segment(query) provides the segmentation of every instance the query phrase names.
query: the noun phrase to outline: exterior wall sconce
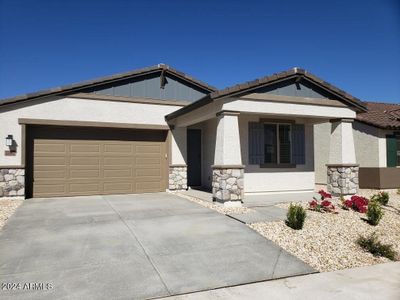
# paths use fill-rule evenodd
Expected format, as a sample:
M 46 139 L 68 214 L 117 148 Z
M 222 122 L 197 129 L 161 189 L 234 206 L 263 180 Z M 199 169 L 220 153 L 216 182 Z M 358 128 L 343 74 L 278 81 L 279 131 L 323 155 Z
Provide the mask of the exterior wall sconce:
M 5 138 L 6 142 L 6 146 L 10 149 L 8 150 L 6 150 L 5 153 L 6 156 L 15 156 L 16 152 L 16 144 L 13 138 L 13 135 L 9 135 Z
M 12 135 L 8 135 L 6 138 L 6 146 L 11 147 L 13 143 L 13 137 Z

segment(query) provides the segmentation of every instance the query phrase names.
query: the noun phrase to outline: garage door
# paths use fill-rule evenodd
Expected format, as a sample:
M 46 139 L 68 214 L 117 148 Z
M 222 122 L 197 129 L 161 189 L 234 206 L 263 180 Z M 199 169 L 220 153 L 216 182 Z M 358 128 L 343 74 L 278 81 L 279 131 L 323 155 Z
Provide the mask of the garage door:
M 138 131 L 132 130 L 72 128 L 33 128 L 31 135 L 31 140 L 33 151 L 31 176 L 32 174 L 32 197 L 72 196 L 83 195 L 122 194 L 165 191 L 167 174 L 166 163 L 166 132 L 147 130 Z

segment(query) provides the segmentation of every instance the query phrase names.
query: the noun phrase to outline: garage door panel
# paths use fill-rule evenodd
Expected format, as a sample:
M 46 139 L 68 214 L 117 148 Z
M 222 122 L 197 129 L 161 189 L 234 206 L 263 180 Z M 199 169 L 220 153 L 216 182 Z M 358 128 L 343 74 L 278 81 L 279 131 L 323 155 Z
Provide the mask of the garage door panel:
M 50 136 L 60 136 L 60 139 L 45 139 L 43 133 L 39 134 L 40 138 L 32 138 L 33 148 L 33 156 L 32 160 L 33 166 L 33 197 L 67 196 L 105 194 L 117 194 L 151 192 L 156 192 L 165 190 L 167 182 L 166 140 L 152 141 L 130 140 L 136 136 L 133 130 L 131 134 L 124 136 L 129 140 L 113 140 L 91 139 L 90 129 L 84 133 L 90 135 L 83 139 L 63 139 L 61 134 L 51 133 Z M 68 136 L 74 136 L 73 129 L 68 129 Z M 145 135 L 147 139 L 154 131 L 150 131 Z M 113 135 L 118 136 L 118 130 L 113 131 Z M 97 133 L 96 138 L 101 136 Z
M 70 150 L 70 154 L 73 155 L 92 154 L 96 155 L 100 154 L 101 148 L 102 147 L 98 144 L 88 143 L 72 143 L 69 148 Z
M 159 154 L 161 153 L 161 146 L 152 144 L 154 145 L 149 144 L 151 145 L 140 145 L 136 146 L 135 150 L 138 155 Z
M 155 167 L 157 168 L 152 167 L 154 168 L 137 168 L 135 171 L 135 175 L 138 176 L 156 176 L 158 179 L 161 175 L 161 171 L 160 168 Z
M 39 143 L 35 145 L 35 150 L 37 154 L 46 153 L 44 154 L 53 153 L 58 154 L 56 153 L 64 154 L 67 152 L 67 148 L 65 144 L 47 143 Z
M 104 169 L 104 177 L 105 179 L 112 178 L 132 178 L 133 174 L 132 168 L 126 168 L 124 169 L 117 168 L 113 169 Z
M 100 194 L 102 193 L 101 188 L 101 184 L 100 182 L 90 183 L 86 183 L 80 182 L 82 183 L 70 183 L 68 184 L 70 193 L 79 194 Z
M 104 182 L 104 192 L 108 194 L 117 193 L 133 193 L 135 192 L 134 187 L 134 183 L 132 182 L 124 182 L 118 181 L 120 182 Z
M 79 170 L 70 170 L 69 173 L 69 178 L 80 178 L 84 179 L 89 178 L 101 178 L 101 171 L 98 169 L 83 169 Z
M 45 170 L 35 170 L 34 172 L 34 176 L 36 180 L 45 179 L 50 179 L 54 178 L 61 179 L 65 179 L 66 177 L 66 170 L 64 169 L 49 170 L 43 169 Z
M 104 146 L 104 155 L 116 155 L 114 154 L 123 155 L 132 155 L 134 150 L 134 145 L 120 143 L 112 144 L 107 144 L 107 142 Z
M 137 182 L 136 185 L 136 192 L 139 193 L 151 192 L 155 190 L 160 190 L 162 189 L 160 183 L 161 182 L 148 182 L 144 181 L 146 182 Z
M 121 165 L 123 166 L 130 165 L 132 164 L 133 158 L 132 156 L 122 157 L 109 157 L 105 156 L 103 160 L 103 164 L 106 166 Z
M 100 157 L 86 157 L 79 156 L 75 157 L 70 157 L 69 164 L 72 166 L 76 165 L 77 166 L 98 166 L 100 163 Z
M 65 166 L 67 162 L 67 158 L 64 156 L 35 156 L 34 161 L 34 165 L 37 166 Z
M 162 159 L 159 155 L 157 156 L 153 156 L 144 158 L 142 157 L 136 157 L 135 160 L 135 165 L 139 166 L 143 165 L 156 165 L 154 164 L 160 165 L 164 159 Z
M 35 192 L 40 196 L 59 195 L 65 195 L 66 193 L 66 186 L 64 182 L 56 183 L 43 183 L 35 182 Z

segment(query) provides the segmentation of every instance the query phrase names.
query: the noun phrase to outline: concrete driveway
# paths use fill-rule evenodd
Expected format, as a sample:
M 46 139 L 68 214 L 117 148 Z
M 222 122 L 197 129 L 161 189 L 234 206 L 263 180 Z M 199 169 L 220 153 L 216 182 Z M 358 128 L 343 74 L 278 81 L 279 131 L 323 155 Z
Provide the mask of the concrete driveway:
M 313 269 L 241 223 L 184 199 L 165 193 L 151 194 L 81 197 L 42 199 L 32 199 L 24 202 L 0 233 L 0 281 L 3 285 L 0 291 L 0 298 L 27 299 L 82 298 L 89 299 L 139 299 L 166 296 L 254 282 L 276 278 L 311 273 Z

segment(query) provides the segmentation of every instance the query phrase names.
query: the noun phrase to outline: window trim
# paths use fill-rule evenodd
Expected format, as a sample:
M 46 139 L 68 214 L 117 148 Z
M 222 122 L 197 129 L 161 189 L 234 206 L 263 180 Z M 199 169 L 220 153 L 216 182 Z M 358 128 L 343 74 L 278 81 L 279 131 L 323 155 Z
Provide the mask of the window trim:
M 296 164 L 293 163 L 292 158 L 293 149 L 292 136 L 292 132 L 293 124 L 295 123 L 294 121 L 286 120 L 273 120 L 263 119 L 259 121 L 263 124 L 271 124 L 276 126 L 276 135 L 277 151 L 276 163 L 265 163 L 260 164 L 261 169 L 262 168 L 295 168 Z M 279 135 L 280 131 L 279 129 L 279 125 L 288 125 L 289 127 L 289 131 L 290 153 L 290 162 L 288 163 L 280 163 L 280 144 Z M 265 153 L 264 155 L 264 162 L 265 160 Z

